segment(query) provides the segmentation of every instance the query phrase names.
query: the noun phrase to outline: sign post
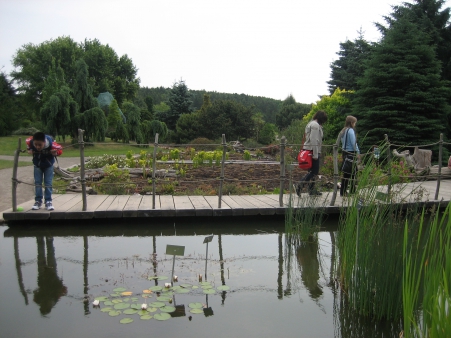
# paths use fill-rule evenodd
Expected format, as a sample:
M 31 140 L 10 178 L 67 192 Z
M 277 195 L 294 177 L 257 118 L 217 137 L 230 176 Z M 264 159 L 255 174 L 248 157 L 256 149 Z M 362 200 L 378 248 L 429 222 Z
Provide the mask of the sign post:
M 175 256 L 184 256 L 185 247 L 183 246 L 171 245 L 167 245 L 166 248 L 166 254 L 169 255 L 173 255 L 173 262 L 171 280 L 171 284 L 173 287 L 173 281 L 175 262 Z
M 206 242 L 206 254 L 205 271 L 205 281 L 207 281 L 207 269 L 208 253 L 208 243 L 211 242 L 214 236 L 215 235 L 211 235 L 206 237 L 205 236 L 203 243 L 204 245 Z

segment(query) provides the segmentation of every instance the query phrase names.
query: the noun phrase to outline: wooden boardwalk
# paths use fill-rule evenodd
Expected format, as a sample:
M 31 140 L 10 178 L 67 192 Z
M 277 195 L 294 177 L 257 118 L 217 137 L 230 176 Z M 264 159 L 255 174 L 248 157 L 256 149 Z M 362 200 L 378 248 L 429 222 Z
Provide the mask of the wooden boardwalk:
M 87 195 L 87 210 L 82 212 L 82 194 L 64 194 L 53 196 L 53 204 L 56 210 L 48 211 L 43 208 L 39 210 L 31 210 L 34 200 L 18 205 L 25 210 L 14 212 L 10 209 L 3 212 L 3 218 L 6 222 L 10 221 L 55 220 L 107 219 L 162 217 L 252 216 L 257 215 L 284 215 L 290 203 L 290 194 L 284 195 L 284 206 L 279 206 L 279 195 L 272 194 L 264 195 L 234 195 L 222 197 L 221 208 L 218 208 L 218 196 L 179 196 L 163 195 L 155 196 L 155 209 L 152 209 L 152 195 Z M 392 186 L 392 189 L 400 191 L 397 203 L 406 204 L 420 202 L 431 205 L 437 204 L 446 205 L 451 199 L 451 180 L 442 180 L 440 188 L 439 198 L 434 200 L 437 185 L 437 181 L 418 182 Z M 333 194 L 330 192 L 314 198 L 303 193 L 299 199 L 295 194 L 291 195 L 291 204 L 296 208 L 316 207 L 323 208 L 326 213 L 338 213 L 344 208 L 348 207 L 349 200 L 337 196 L 333 207 L 329 205 Z M 379 190 L 383 192 L 387 192 L 387 187 L 381 186 Z

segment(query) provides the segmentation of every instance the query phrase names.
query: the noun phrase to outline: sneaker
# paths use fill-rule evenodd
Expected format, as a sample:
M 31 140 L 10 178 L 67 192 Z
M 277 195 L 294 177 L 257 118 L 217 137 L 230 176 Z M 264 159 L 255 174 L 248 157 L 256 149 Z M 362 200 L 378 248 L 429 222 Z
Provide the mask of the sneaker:
M 51 201 L 48 201 L 44 204 L 46 205 L 46 209 L 49 211 L 54 210 L 54 208 Z
M 37 210 L 41 208 L 42 202 L 36 201 L 34 205 L 32 206 L 32 210 Z

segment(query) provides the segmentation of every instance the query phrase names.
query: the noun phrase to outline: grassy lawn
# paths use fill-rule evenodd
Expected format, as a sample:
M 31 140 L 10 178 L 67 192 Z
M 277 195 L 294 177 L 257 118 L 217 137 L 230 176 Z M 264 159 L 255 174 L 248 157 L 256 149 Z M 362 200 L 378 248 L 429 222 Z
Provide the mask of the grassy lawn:
M 13 168 L 13 160 L 4 160 L 0 159 L 0 170 L 2 169 Z M 18 166 L 32 166 L 31 158 L 30 157 L 30 161 L 26 162 L 18 162 Z
M 97 143 L 93 146 L 85 146 L 84 152 L 86 156 L 100 156 L 105 154 L 118 155 L 125 155 L 130 149 L 135 153 L 139 153 L 139 151 L 144 149 L 149 152 L 149 151 L 153 150 L 153 146 L 148 148 L 141 148 L 134 146 L 131 144 L 110 144 L 112 143 L 110 139 L 106 139 L 106 141 L 101 143 Z M 21 149 L 26 149 L 26 145 L 25 141 L 28 136 L 8 136 L 6 137 L 0 137 L 0 155 L 8 155 L 13 156 L 18 146 L 18 139 L 21 138 Z M 71 143 L 71 138 L 67 137 L 65 142 L 57 139 L 56 141 L 64 147 L 63 154 L 62 156 L 71 157 L 76 157 L 80 156 L 80 152 L 78 146 L 73 146 Z

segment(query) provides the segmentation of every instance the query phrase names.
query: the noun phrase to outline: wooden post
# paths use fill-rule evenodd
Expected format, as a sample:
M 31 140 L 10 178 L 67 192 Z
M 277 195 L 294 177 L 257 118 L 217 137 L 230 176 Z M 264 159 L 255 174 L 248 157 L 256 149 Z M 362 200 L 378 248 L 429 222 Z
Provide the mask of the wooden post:
M 439 190 L 440 190 L 441 178 L 442 165 L 443 149 L 443 133 L 440 134 L 439 149 L 438 168 L 438 172 L 437 185 L 435 195 L 435 200 L 438 200 Z
M 80 151 L 80 173 L 82 189 L 82 211 L 86 211 L 87 207 L 86 192 L 86 188 L 85 169 L 84 148 L 84 141 L 83 136 L 84 130 L 80 129 L 78 129 L 78 139 Z
M 338 169 L 338 145 L 336 142 L 333 146 L 333 156 L 334 176 L 334 181 L 333 179 L 334 185 L 333 194 L 331 199 L 330 206 L 334 206 L 336 200 L 337 192 L 338 176 L 339 178 Z
M 19 138 L 18 141 L 18 147 L 15 151 L 13 168 L 12 185 L 12 206 L 13 212 L 17 212 L 17 188 L 18 184 L 17 179 L 17 172 L 19 157 L 21 149 L 21 138 Z
M 153 154 L 153 161 L 152 166 L 153 164 L 152 173 L 152 209 L 155 209 L 155 204 L 156 184 L 155 180 L 156 166 L 156 156 L 158 145 L 158 141 L 159 135 L 157 132 L 155 135 L 154 149 Z
M 222 141 L 223 151 L 222 158 L 221 167 L 220 184 L 218 194 L 218 208 L 220 209 L 222 205 L 222 194 L 225 171 L 225 161 L 226 157 L 227 147 L 226 141 L 225 134 L 222 134 Z
M 391 173 L 391 152 L 389 139 L 387 134 L 384 135 L 384 136 L 387 148 L 387 160 L 388 174 L 387 172 L 388 177 L 388 181 L 387 192 L 389 196 L 391 193 L 392 174 Z
M 282 135 L 280 146 L 280 181 L 279 202 L 279 206 L 283 208 L 283 197 L 285 178 L 285 153 L 286 137 Z

